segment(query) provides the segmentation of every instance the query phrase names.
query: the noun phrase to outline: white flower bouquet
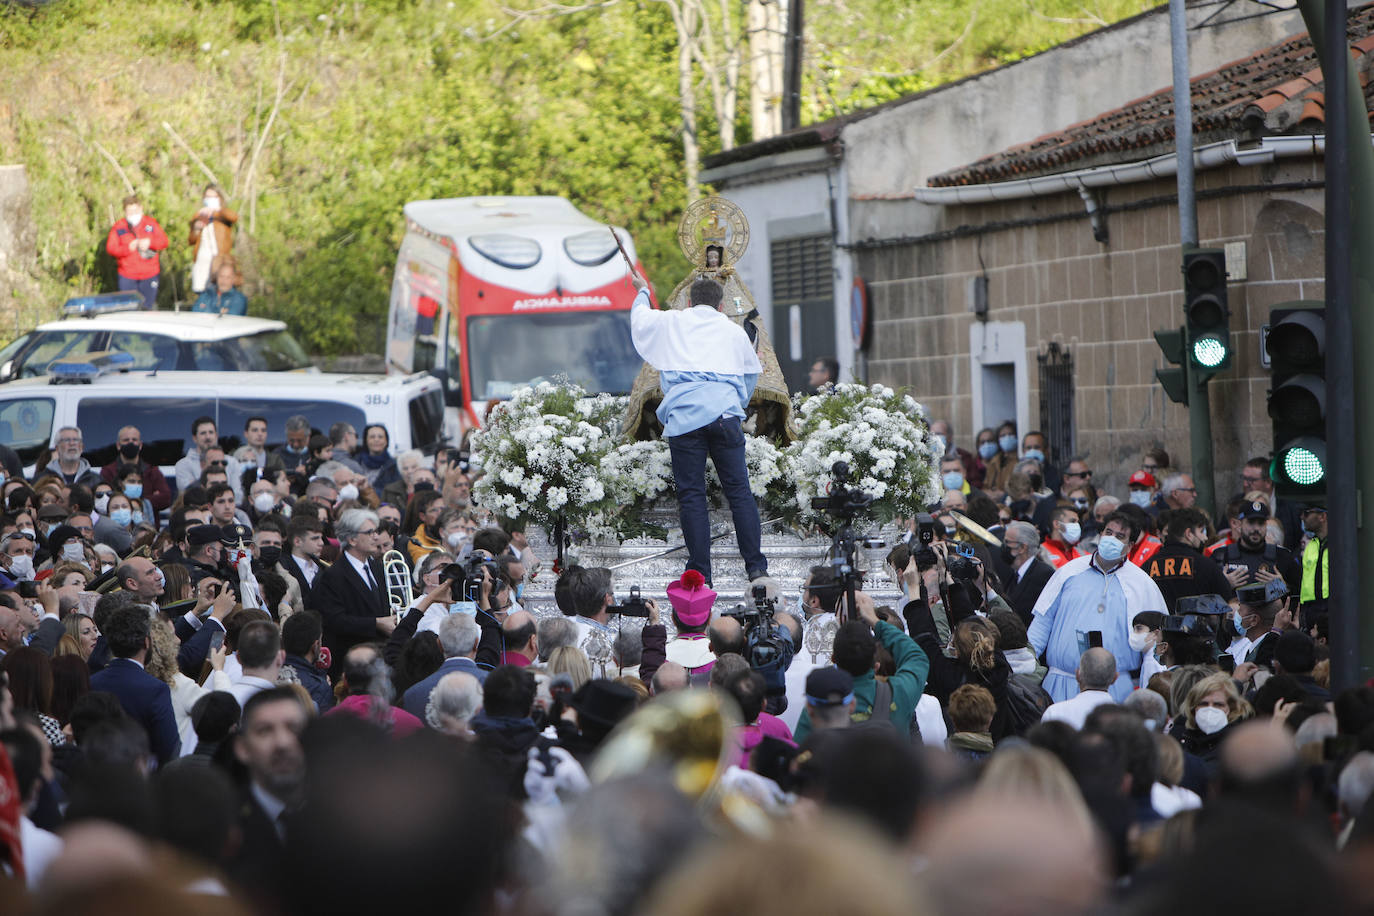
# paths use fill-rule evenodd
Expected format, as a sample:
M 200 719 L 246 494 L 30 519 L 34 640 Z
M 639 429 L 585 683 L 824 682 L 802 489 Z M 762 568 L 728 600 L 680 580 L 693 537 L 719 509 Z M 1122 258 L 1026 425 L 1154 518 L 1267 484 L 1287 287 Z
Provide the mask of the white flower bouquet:
M 518 388 L 510 399 L 493 410 L 486 426 L 473 436 L 473 465 L 482 472 L 474 487 L 475 501 L 499 515 L 552 530 L 560 515 L 567 526 L 579 526 L 607 514 L 614 515 L 615 497 L 608 492 L 601 467 L 616 445 L 623 400 L 604 395 L 589 398 L 583 388 L 566 382 L 542 382 L 536 386 Z
M 849 486 L 873 499 L 857 518 L 880 524 L 919 513 L 937 497 L 938 445 L 930 433 L 924 410 L 911 396 L 883 386 L 846 383 L 828 387 L 820 393 L 800 399 L 794 407 L 799 436 L 785 451 L 783 471 L 790 497 L 774 507 L 799 528 L 833 529 L 834 519 L 823 510 L 812 509 L 812 498 L 828 496 L 834 463 L 842 461 L 849 465 Z

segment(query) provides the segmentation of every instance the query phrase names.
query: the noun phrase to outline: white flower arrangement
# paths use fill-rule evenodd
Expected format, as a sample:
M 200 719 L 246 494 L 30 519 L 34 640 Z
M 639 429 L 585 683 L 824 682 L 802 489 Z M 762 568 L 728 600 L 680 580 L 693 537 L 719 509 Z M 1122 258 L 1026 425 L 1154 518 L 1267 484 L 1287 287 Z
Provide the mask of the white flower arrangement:
M 797 527 L 833 527 L 833 517 L 811 507 L 812 498 L 828 496 L 834 463 L 844 460 L 850 467 L 849 486 L 871 497 L 873 502 L 858 517 L 881 524 L 897 518 L 915 516 L 937 497 L 938 445 L 930 434 L 924 410 L 912 397 L 881 385 L 845 384 L 828 386 L 822 392 L 800 400 L 795 406 L 799 438 L 787 447 L 784 457 L 786 478 L 790 484 L 790 500 L 778 507 Z
M 644 512 L 674 491 L 670 449 L 666 440 L 620 442 L 620 420 L 627 400 L 606 395 L 588 397 L 582 389 L 566 382 L 546 383 L 520 388 L 492 413 L 487 426 L 473 437 L 473 465 L 482 472 L 473 489 L 476 502 L 500 515 L 552 529 L 560 515 L 570 531 L 595 538 L 616 539 L 645 534 Z M 765 437 L 747 436 L 745 448 L 750 488 L 766 515 L 781 516 L 799 528 L 831 528 L 832 517 L 811 508 L 811 499 L 828 494 L 834 462 L 844 460 L 851 467 L 850 485 L 874 499 L 861 518 L 878 523 L 915 515 L 937 497 L 938 445 L 929 432 L 923 408 L 909 396 L 879 385 L 842 384 L 801 400 L 796 406 L 799 440 L 782 449 Z M 726 503 L 713 464 L 707 474 L 708 499 L 717 506 Z
M 522 387 L 493 411 L 485 427 L 473 435 L 473 466 L 483 472 L 474 486 L 474 498 L 481 505 L 502 516 L 538 524 L 551 531 L 560 516 L 572 526 L 612 509 L 614 505 L 600 467 L 615 446 L 618 431 L 617 418 L 624 405 L 608 395 L 588 397 L 582 388 L 568 383 L 543 382 L 533 387 Z

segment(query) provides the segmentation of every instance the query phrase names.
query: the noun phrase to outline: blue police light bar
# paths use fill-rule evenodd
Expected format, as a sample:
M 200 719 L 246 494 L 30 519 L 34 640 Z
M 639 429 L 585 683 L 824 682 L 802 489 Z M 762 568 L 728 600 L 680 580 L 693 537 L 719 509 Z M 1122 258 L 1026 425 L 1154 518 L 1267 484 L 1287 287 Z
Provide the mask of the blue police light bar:
M 88 384 L 98 377 L 115 372 L 127 371 L 132 368 L 135 361 L 133 355 L 122 351 L 105 351 L 85 354 L 79 357 L 74 357 L 55 361 L 48 366 L 49 384 Z
M 64 316 L 88 317 L 115 312 L 138 310 L 143 305 L 143 298 L 140 293 L 133 291 L 98 294 L 71 298 L 62 305 L 61 312 Z

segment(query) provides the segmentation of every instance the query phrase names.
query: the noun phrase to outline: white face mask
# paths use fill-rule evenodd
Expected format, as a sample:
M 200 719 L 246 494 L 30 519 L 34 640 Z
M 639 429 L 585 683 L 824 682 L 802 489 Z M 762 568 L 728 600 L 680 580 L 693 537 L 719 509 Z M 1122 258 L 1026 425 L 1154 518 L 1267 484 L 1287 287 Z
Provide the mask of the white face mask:
M 220 206 L 220 201 L 217 197 L 211 196 L 207 196 L 203 198 L 203 206 L 208 209 L 213 210 L 218 210 Z
M 1198 727 L 1204 734 L 1211 735 L 1220 731 L 1227 726 L 1229 720 L 1227 711 L 1214 707 L 1203 707 L 1194 711 L 1194 718 Z
M 84 549 L 79 541 L 73 540 L 64 544 L 62 550 L 62 557 L 66 560 L 74 562 L 85 563 L 85 556 Z
M 445 539 L 450 547 L 457 548 L 467 539 L 467 533 L 461 530 L 450 532 Z
M 339 491 L 339 499 L 342 501 L 356 500 L 360 494 L 357 486 L 351 483 L 343 486 Z
M 109 494 L 103 494 L 95 498 L 94 502 L 94 506 L 97 512 L 103 515 L 107 514 L 107 509 L 110 497 Z
M 10 568 L 11 572 L 17 579 L 24 580 L 32 580 L 34 568 L 32 557 L 27 555 L 20 555 L 11 558 L 11 564 Z
M 1072 545 L 1076 544 L 1081 538 L 1082 531 L 1081 526 L 1077 521 L 1065 524 L 1063 532 L 1063 536 L 1065 543 Z
M 275 504 L 275 500 L 271 492 L 259 492 L 253 499 L 254 508 L 260 513 L 269 513 Z
M 1128 637 L 1128 644 L 1132 651 L 1139 652 L 1144 652 L 1148 645 L 1150 634 L 1148 631 L 1142 632 L 1132 630 Z

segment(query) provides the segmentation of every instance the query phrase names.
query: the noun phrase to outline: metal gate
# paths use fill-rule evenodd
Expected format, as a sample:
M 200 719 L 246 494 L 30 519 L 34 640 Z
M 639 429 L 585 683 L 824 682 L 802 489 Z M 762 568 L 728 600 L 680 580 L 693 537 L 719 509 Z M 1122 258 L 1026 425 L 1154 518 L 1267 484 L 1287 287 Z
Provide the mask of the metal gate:
M 1039 376 L 1039 428 L 1047 437 L 1048 461 L 1057 466 L 1064 466 L 1076 453 L 1074 439 L 1074 399 L 1073 356 L 1057 342 L 1050 342 L 1045 352 L 1037 356 Z

